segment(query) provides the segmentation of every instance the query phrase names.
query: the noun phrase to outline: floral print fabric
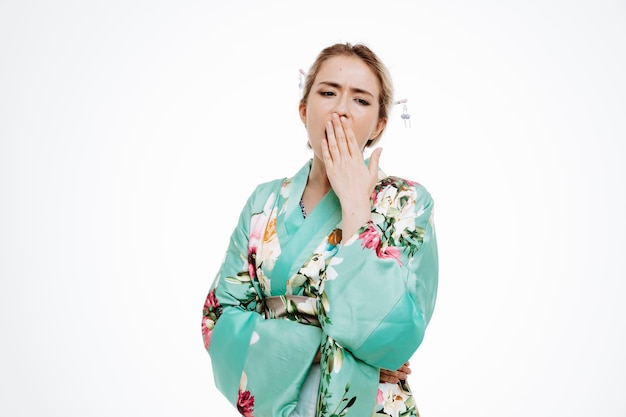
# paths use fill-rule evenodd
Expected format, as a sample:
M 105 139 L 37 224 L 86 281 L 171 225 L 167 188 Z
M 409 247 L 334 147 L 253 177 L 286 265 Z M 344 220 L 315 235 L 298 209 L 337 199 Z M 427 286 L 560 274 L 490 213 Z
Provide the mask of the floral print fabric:
M 293 177 L 260 185 L 251 196 L 242 212 L 221 268 L 210 290 L 203 309 L 202 332 L 204 343 L 211 357 L 216 385 L 245 417 L 288 417 L 294 408 L 311 363 L 319 350 L 321 374 L 315 415 L 319 417 L 418 416 L 415 400 L 407 384 L 382 384 L 378 382 L 380 368 L 395 369 L 411 357 L 421 342 L 434 308 L 438 275 L 436 242 L 432 217 L 433 203 L 429 193 L 418 183 L 382 174 L 372 196 L 372 219 L 352 236 L 341 236 L 340 205 L 331 191 L 304 220 L 298 204 L 310 170 L 310 162 Z M 279 320 L 268 315 L 263 302 L 268 296 L 283 301 Z

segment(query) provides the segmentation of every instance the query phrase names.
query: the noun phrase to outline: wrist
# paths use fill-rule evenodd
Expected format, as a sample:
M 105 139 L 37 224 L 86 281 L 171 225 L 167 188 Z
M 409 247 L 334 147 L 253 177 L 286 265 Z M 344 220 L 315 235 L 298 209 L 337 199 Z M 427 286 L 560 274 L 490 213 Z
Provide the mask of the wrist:
M 345 242 L 351 237 L 362 227 L 366 224 L 371 221 L 371 214 L 368 209 L 367 213 L 359 213 L 359 214 L 351 212 L 342 212 L 342 241 Z
M 340 203 L 343 215 L 352 216 L 365 215 L 369 216 L 371 209 L 371 203 L 369 198 L 348 198 L 340 201 Z

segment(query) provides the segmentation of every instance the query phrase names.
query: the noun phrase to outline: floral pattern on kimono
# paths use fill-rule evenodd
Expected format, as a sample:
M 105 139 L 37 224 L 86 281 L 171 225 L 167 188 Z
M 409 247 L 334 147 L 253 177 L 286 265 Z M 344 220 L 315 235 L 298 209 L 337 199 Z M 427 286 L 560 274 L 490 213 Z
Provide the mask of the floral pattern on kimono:
M 294 177 L 267 182 L 256 187 L 243 209 L 217 276 L 212 285 L 203 312 L 202 331 L 205 345 L 211 357 L 216 387 L 246 417 L 288 417 L 297 405 L 299 394 L 318 349 L 321 355 L 316 417 L 419 416 L 413 396 L 405 380 L 399 384 L 378 383 L 380 368 L 397 369 L 412 356 L 421 343 L 435 304 L 438 276 L 437 248 L 433 220 L 433 200 L 424 187 L 414 182 L 379 173 L 379 181 L 372 193 L 372 219 L 351 236 L 341 236 L 341 211 L 338 199 L 331 190 L 304 220 L 298 204 L 306 183 L 311 164 L 310 160 Z M 277 303 L 281 314 L 268 313 L 269 302 Z

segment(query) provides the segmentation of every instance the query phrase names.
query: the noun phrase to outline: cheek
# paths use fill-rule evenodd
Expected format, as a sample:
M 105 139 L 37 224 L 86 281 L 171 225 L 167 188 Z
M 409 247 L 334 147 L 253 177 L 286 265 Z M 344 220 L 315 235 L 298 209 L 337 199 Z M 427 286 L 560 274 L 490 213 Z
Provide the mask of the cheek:
M 372 120 L 371 116 L 366 118 L 362 119 L 360 123 L 358 123 L 355 127 L 355 132 L 359 132 L 360 134 L 364 136 L 368 136 L 372 133 L 373 133 L 376 128 L 377 124 L 377 120 Z

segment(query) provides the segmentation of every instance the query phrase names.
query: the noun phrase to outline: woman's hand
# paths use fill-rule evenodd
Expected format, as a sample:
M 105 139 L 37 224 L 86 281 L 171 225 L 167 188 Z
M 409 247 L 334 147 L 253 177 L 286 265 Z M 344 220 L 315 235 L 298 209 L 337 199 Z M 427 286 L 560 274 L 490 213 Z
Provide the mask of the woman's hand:
M 383 369 L 380 370 L 379 382 L 384 383 L 389 383 L 396 384 L 402 380 L 406 380 L 409 374 L 411 374 L 410 364 L 407 360 L 399 369 L 395 371 Z M 320 363 L 321 355 L 319 349 L 312 363 L 318 364 Z
M 383 369 L 380 370 L 380 383 L 386 383 L 384 382 L 395 384 L 402 380 L 406 380 L 410 373 L 411 375 L 410 364 L 408 361 L 400 367 L 397 371 L 394 371 Z
M 322 143 L 322 152 L 327 176 L 331 185 L 341 204 L 342 210 L 342 222 L 343 236 L 347 238 L 353 234 L 370 219 L 370 198 L 378 177 L 378 165 L 382 149 L 378 148 L 371 154 L 369 166 L 364 163 L 362 150 L 357 141 L 348 119 L 333 112 L 332 120 L 328 121 L 326 127 L 327 140 Z

